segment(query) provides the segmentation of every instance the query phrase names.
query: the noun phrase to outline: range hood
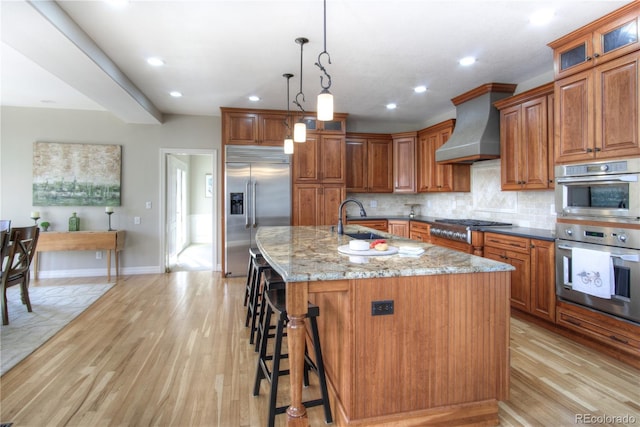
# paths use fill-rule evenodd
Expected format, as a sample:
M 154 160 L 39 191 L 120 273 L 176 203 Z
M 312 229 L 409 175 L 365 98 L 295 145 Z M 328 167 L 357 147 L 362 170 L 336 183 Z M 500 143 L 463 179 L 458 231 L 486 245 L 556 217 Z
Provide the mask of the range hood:
M 452 103 L 456 106 L 456 126 L 448 141 L 435 151 L 436 163 L 471 163 L 481 160 L 500 158 L 500 134 L 499 111 L 493 106 L 494 102 L 512 95 L 517 85 L 500 83 L 488 83 L 452 99 Z

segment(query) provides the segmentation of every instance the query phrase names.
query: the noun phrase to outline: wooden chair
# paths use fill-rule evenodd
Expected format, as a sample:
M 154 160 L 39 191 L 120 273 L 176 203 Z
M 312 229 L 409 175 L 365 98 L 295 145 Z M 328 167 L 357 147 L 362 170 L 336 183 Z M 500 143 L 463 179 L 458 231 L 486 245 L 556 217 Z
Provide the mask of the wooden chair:
M 6 250 L 6 261 L 3 249 L 3 263 L 4 267 L 2 273 L 1 289 L 2 295 L 2 309 L 3 325 L 9 324 L 7 304 L 6 288 L 16 285 L 20 285 L 22 302 L 27 306 L 27 311 L 32 312 L 28 291 L 30 276 L 30 266 L 35 252 L 39 234 L 39 229 L 36 225 L 28 227 L 15 227 L 11 230 L 10 241 Z
M 10 228 L 11 220 L 0 220 L 0 231 L 10 231 Z

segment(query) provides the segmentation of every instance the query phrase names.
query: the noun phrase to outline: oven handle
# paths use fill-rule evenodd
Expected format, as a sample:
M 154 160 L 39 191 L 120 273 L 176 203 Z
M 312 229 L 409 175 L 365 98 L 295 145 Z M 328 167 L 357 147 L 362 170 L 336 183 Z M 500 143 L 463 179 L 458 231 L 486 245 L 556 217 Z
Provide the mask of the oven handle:
M 618 182 L 638 182 L 638 174 L 627 174 L 629 175 L 601 176 L 596 176 L 587 178 L 579 177 L 574 177 L 556 178 L 556 182 L 560 184 L 570 185 L 574 185 L 594 183 L 598 183 L 602 184 Z
M 634 262 L 640 262 L 640 255 L 636 254 L 627 254 L 623 255 L 615 254 L 610 254 L 611 257 L 614 257 L 622 259 L 623 261 Z M 572 250 L 572 247 L 571 247 L 564 245 L 558 245 L 558 249 L 571 250 Z

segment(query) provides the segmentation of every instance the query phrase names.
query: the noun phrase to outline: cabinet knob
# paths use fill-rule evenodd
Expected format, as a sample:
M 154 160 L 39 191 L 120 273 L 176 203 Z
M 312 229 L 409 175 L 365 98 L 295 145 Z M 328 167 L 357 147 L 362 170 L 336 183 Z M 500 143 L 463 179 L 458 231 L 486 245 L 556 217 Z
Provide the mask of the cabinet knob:
M 597 147 L 593 150 L 596 152 L 600 152 L 601 150 L 602 149 Z
M 586 59 L 586 61 L 590 61 L 594 58 L 590 57 L 592 56 L 588 56 L 584 59 Z
M 586 151 L 588 153 L 592 153 L 593 151 L 593 149 L 589 148 L 587 148 Z
M 600 54 L 598 53 L 594 53 L 594 58 L 596 58 L 600 57 Z

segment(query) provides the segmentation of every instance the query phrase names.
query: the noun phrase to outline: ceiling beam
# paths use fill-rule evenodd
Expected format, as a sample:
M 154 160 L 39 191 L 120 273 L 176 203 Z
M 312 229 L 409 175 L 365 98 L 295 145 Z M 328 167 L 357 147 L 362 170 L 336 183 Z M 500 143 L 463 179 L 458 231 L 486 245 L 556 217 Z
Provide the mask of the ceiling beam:
M 163 120 L 162 114 L 138 87 L 133 83 L 91 38 L 71 18 L 55 1 L 42 1 L 8 2 L 3 5 L 3 41 L 106 109 L 126 123 L 151 124 L 161 124 Z M 30 31 L 36 27 L 39 31 Z

